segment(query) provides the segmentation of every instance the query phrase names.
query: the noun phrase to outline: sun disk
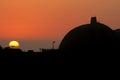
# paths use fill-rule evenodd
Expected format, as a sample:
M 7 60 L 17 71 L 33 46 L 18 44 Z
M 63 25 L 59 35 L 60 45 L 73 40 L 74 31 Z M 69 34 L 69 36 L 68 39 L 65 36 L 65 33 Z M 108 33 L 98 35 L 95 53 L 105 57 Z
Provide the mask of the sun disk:
M 9 43 L 9 47 L 12 48 L 18 48 L 19 46 L 19 42 L 17 41 L 10 41 Z

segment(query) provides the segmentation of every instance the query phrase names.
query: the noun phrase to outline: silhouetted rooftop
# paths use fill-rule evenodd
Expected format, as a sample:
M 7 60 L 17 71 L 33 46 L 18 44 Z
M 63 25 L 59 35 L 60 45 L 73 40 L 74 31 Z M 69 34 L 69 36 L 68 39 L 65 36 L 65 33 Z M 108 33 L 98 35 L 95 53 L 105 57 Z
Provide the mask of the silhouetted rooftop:
M 110 37 L 113 32 L 113 30 L 104 24 L 97 22 L 96 17 L 92 17 L 91 20 L 90 24 L 86 24 L 81 26 L 79 26 L 73 29 L 69 32 L 67 34 L 62 41 L 59 48 L 61 50 L 71 50 L 76 49 L 80 50 L 78 49 L 85 47 L 87 48 L 90 47 L 97 47 L 101 45 L 103 46 L 104 45 L 108 45 L 109 41 L 110 41 Z

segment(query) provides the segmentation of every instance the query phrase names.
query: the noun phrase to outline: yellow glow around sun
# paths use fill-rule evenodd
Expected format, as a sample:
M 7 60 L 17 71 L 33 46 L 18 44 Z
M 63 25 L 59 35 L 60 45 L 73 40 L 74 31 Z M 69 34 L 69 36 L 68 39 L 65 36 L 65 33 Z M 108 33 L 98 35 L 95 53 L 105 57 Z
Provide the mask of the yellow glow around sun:
M 19 42 L 17 41 L 10 41 L 9 43 L 9 47 L 12 48 L 18 48 L 19 46 Z

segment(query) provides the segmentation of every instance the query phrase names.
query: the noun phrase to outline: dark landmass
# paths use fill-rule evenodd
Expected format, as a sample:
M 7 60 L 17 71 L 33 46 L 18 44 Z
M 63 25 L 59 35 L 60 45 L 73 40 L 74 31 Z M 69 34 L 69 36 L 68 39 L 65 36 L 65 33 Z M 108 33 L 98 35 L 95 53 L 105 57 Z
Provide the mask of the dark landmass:
M 97 65 L 101 66 L 106 65 L 115 66 L 119 65 L 120 58 L 119 57 L 119 52 L 115 51 L 115 49 L 109 50 L 109 52 L 106 48 L 106 50 L 99 50 L 99 51 L 95 49 L 95 50 L 92 51 L 91 49 L 84 49 L 86 50 L 81 49 L 80 52 L 63 52 L 59 50 L 56 50 L 52 49 L 47 51 L 47 50 L 43 52 L 34 52 L 32 51 L 24 52 L 19 49 L 12 49 L 8 48 L 10 49 L 1 49 L 0 54 L 0 64 L 11 64 L 9 65 L 14 64 L 38 64 L 42 65 L 47 64 L 51 64 L 66 65 L 68 64 L 73 65 L 77 65 L 88 66 L 93 65 L 97 66 Z
M 69 64 L 70 65 L 78 65 L 84 67 L 91 68 L 97 68 L 101 69 L 103 67 L 110 68 L 114 67 L 114 69 L 119 67 L 120 59 L 120 55 L 119 57 L 120 51 L 120 29 L 114 30 L 111 29 L 107 26 L 101 23 L 97 22 L 96 17 L 92 17 L 91 20 L 90 24 L 79 26 L 69 32 L 68 32 L 61 42 L 59 49 L 54 49 L 54 44 L 52 49 L 42 49 L 42 52 L 35 52 L 32 50 L 27 51 L 29 52 L 24 52 L 20 49 L 14 49 L 8 48 L 10 47 L 4 48 L 0 47 L 0 64 L 42 64 L 40 65 L 47 64 L 52 64 L 65 65 Z M 53 45 L 55 42 L 56 41 L 53 41 Z

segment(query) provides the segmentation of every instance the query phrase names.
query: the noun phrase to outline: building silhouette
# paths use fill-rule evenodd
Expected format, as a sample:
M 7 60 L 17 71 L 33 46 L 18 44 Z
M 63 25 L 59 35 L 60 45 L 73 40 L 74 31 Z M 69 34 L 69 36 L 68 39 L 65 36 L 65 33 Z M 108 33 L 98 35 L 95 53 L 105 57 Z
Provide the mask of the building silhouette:
M 2 48 L 0 45 L 0 63 L 10 64 L 14 63 L 15 64 L 73 64 L 77 65 L 76 64 L 80 65 L 84 65 L 84 67 L 92 66 L 91 68 L 94 66 L 98 65 L 105 66 L 113 65 L 116 67 L 119 62 L 119 58 L 120 48 L 119 49 L 120 43 L 120 29 L 113 30 L 104 24 L 101 23 L 97 21 L 96 17 L 92 17 L 90 23 L 76 27 L 67 33 L 61 42 L 59 49 L 54 49 L 54 47 L 55 41 L 52 42 L 52 47 L 51 49 L 47 49 L 41 48 L 40 50 L 42 51 L 38 52 L 34 52 L 33 50 L 29 50 L 26 52 L 25 52 L 20 49 L 12 48 L 8 47 Z
M 84 49 L 86 50 L 88 49 L 93 50 L 91 49 L 95 50 L 100 49 L 105 49 L 109 47 L 111 47 L 109 48 L 113 47 L 114 41 L 113 42 L 114 36 L 114 31 L 110 28 L 104 24 L 103 24 L 99 22 L 98 23 L 96 17 L 92 17 L 91 20 L 90 24 L 87 24 L 79 26 L 73 29 L 69 32 L 66 34 L 61 43 L 59 47 L 60 50 L 63 51 L 80 51 Z

